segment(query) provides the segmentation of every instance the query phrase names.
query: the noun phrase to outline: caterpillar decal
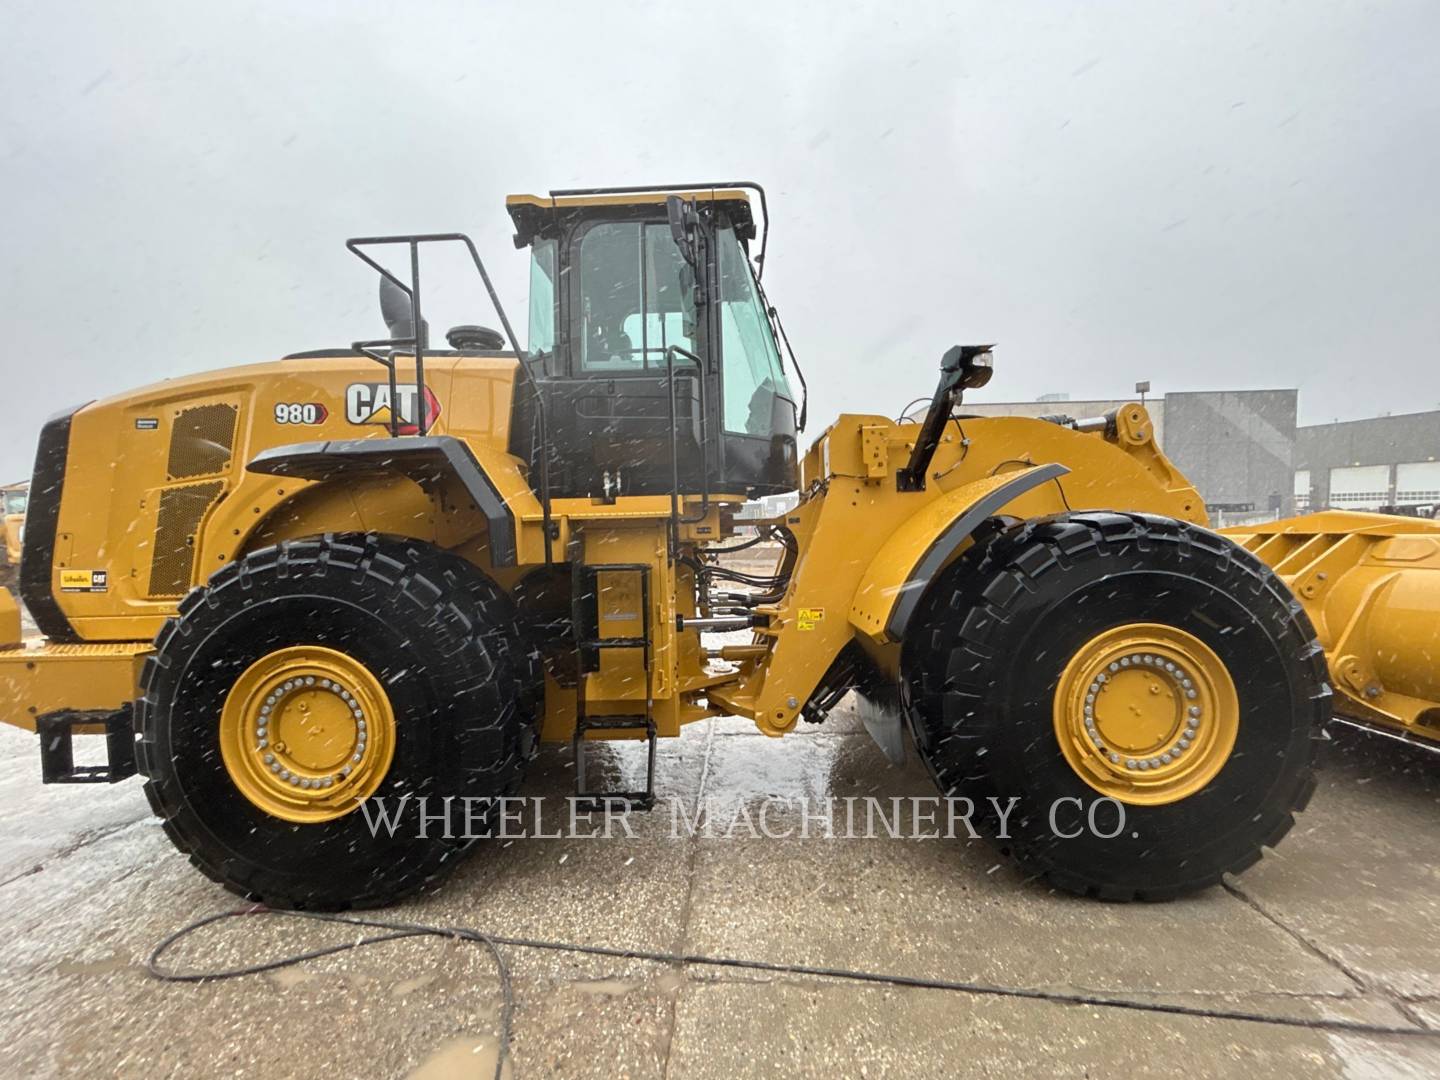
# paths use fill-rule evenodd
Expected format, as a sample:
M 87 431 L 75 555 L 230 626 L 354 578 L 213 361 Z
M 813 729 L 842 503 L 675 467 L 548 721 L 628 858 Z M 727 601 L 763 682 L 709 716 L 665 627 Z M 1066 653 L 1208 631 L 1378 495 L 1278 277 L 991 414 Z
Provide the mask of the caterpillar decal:
M 393 415 L 398 415 L 398 434 L 416 434 L 419 430 L 416 407 L 417 388 L 415 383 L 397 383 L 395 389 L 396 401 L 392 403 L 389 382 L 350 383 L 346 391 L 346 417 L 350 424 L 390 426 Z M 432 390 L 427 386 L 424 393 L 424 425 L 427 430 L 433 426 L 441 411 L 440 405 Z

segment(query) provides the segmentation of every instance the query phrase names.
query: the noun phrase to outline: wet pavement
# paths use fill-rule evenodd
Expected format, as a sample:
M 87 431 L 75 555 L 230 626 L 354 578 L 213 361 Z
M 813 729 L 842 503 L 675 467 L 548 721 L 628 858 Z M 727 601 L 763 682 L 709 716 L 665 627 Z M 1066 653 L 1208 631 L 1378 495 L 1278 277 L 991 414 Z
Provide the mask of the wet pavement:
M 1337 745 L 1309 811 L 1279 850 L 1230 886 L 1166 905 L 1117 905 L 1077 900 L 1026 881 L 981 841 L 672 836 L 670 807 L 633 819 L 634 838 L 520 840 L 483 846 L 437 891 L 383 913 L 384 917 L 602 946 L 756 959 L 1304 1019 L 1325 1018 L 1440 1031 L 1440 766 L 1410 751 L 1350 738 Z M 494 964 L 484 948 L 449 938 L 396 941 L 234 981 L 167 985 L 145 974 L 143 961 L 157 941 L 190 920 L 237 904 L 175 853 L 147 809 L 137 778 L 114 787 L 42 787 L 32 735 L 0 729 L 0 892 L 7 945 L 0 961 L 7 992 L 0 1004 L 0 1076 L 489 1076 L 502 1002 Z M 512 1051 L 515 1076 L 658 1077 L 815 1076 L 1431 1076 L 1440 1074 L 1440 1040 L 1385 1036 L 746 970 L 507 947 L 515 998 Z M 930 796 L 934 791 L 920 766 L 890 767 L 844 705 L 825 725 L 773 742 L 734 720 L 704 722 L 661 746 L 659 788 L 689 816 L 701 805 L 717 821 L 762 808 L 768 796 Z M 179 944 L 170 959 L 177 967 L 232 967 L 357 937 L 350 927 L 254 917 L 212 927 Z M 561 798 L 568 792 L 568 752 L 547 747 L 525 793 Z M 641 748 L 602 746 L 592 757 L 633 778 Z

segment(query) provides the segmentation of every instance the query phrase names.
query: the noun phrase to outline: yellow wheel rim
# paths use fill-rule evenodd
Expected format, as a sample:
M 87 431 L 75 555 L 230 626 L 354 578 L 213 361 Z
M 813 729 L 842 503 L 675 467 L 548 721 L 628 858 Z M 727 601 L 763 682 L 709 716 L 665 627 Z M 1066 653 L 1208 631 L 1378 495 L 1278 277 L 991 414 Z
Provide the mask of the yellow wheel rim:
M 1197 793 L 1217 775 L 1233 751 L 1239 724 L 1239 704 L 1234 684 L 1223 662 L 1203 641 L 1184 631 L 1164 624 L 1138 623 L 1113 628 L 1092 638 L 1072 658 L 1063 671 L 1054 698 L 1054 727 L 1062 752 L 1073 769 L 1090 787 L 1123 803 L 1161 806 Z
M 391 704 L 380 682 L 363 664 L 342 652 L 319 646 L 294 646 L 273 651 L 253 663 L 236 681 L 223 704 L 220 721 L 222 759 L 235 786 L 254 806 L 280 819 L 301 823 L 324 822 L 345 816 L 376 791 L 391 765 L 395 746 L 395 720 Z

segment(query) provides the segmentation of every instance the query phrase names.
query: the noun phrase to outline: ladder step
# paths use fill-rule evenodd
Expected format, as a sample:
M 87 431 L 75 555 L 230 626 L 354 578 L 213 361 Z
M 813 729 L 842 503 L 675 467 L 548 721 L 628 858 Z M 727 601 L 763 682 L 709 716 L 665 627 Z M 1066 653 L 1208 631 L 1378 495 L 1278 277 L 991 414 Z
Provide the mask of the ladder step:
M 136 774 L 132 707 L 127 704 L 116 710 L 62 710 L 40 715 L 36 720 L 36 731 L 40 738 L 42 783 L 115 783 Z M 100 727 L 105 738 L 107 761 L 105 765 L 80 766 L 74 763 L 73 736 Z
M 612 637 L 606 638 L 585 639 L 579 642 L 581 648 L 601 649 L 606 648 L 645 648 L 649 641 L 643 637 Z
M 658 733 L 653 713 L 653 683 L 651 645 L 650 579 L 651 567 L 647 564 L 576 564 L 572 580 L 572 623 L 575 635 L 576 682 L 576 717 L 572 740 L 575 774 L 574 795 L 585 808 L 597 809 L 621 803 L 632 809 L 650 810 L 654 805 L 654 776 Z M 645 785 L 644 791 L 592 791 L 586 783 L 585 768 L 587 733 L 599 730 L 623 730 L 643 732 L 647 750 Z M 601 649 L 641 649 L 645 682 L 644 713 L 588 715 L 586 707 L 587 675 L 598 667 Z M 605 573 L 633 573 L 638 577 L 639 595 L 640 635 L 601 637 L 599 574 Z

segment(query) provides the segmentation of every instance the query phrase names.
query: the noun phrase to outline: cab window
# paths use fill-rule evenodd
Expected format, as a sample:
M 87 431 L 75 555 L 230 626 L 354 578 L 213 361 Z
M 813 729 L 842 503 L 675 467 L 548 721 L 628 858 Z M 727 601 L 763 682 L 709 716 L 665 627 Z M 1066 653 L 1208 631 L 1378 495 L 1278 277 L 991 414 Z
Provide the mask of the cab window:
M 677 345 L 693 352 L 696 348 L 695 329 L 682 307 L 681 257 L 666 224 L 627 222 L 600 224 L 588 230 L 581 239 L 579 254 L 579 368 L 585 372 L 622 372 L 665 368 L 667 347 Z
M 767 437 L 775 434 L 775 408 L 793 408 L 794 399 L 781 366 L 778 349 L 744 249 L 731 226 L 718 230 L 720 286 L 719 292 L 724 388 L 723 426 L 727 432 Z
M 533 244 L 530 275 L 527 350 L 531 356 L 554 353 L 556 335 L 556 241 L 544 240 Z

